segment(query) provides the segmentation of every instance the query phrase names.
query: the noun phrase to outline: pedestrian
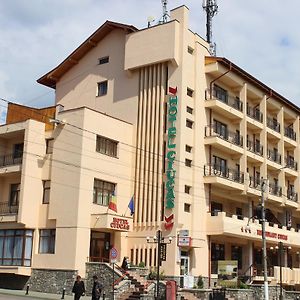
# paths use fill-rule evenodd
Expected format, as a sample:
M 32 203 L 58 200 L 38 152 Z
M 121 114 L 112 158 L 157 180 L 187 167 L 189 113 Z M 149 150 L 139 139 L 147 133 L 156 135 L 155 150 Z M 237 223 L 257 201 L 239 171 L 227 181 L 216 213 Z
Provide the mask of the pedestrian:
M 84 283 L 81 279 L 81 276 L 79 275 L 77 275 L 76 280 L 74 283 L 72 291 L 73 294 L 74 292 L 74 300 L 79 300 L 81 296 L 84 296 L 85 292 L 85 287 Z
M 128 258 L 126 257 L 124 257 L 123 260 L 121 267 L 123 270 L 127 271 L 128 269 Z
M 102 292 L 103 286 L 98 280 L 98 278 L 95 274 L 93 277 L 94 284 L 93 282 L 92 296 L 92 300 L 99 300 Z

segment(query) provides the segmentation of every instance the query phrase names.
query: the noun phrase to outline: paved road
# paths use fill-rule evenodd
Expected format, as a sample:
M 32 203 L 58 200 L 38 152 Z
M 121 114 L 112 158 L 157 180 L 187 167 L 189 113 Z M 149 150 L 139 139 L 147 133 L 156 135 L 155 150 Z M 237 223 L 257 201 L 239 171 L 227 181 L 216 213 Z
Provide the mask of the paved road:
M 6 295 L 0 294 L 0 300 L 19 300 L 23 299 L 24 300 L 24 299 L 35 300 L 37 299 L 42 300 L 38 298 L 34 298 L 30 296 L 25 296 L 27 297 L 22 296 L 8 295 Z

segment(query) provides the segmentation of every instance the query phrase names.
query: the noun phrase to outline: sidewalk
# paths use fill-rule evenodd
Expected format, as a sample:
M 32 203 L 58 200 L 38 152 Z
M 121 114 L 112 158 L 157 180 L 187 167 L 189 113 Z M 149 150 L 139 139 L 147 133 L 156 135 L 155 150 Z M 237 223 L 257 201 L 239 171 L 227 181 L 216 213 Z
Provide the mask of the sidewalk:
M 30 290 L 28 295 L 25 295 L 26 290 L 14 290 L 4 289 L 0 289 L 0 294 L 3 295 L 21 296 L 28 299 L 61 299 L 62 295 L 60 294 L 52 294 L 37 292 L 31 291 Z M 73 300 L 74 298 L 74 296 L 65 295 L 64 299 L 67 300 Z M 81 297 L 80 300 L 86 300 L 91 299 L 91 296 L 83 296 L 85 297 Z

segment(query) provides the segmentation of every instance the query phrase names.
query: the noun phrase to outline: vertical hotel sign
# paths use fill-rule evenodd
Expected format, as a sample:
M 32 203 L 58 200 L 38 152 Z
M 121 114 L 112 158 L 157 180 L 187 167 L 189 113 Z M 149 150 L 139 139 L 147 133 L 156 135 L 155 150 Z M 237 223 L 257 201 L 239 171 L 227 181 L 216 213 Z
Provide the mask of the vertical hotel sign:
M 177 132 L 176 123 L 178 110 L 178 106 L 177 87 L 175 88 L 169 87 L 168 107 L 167 112 L 168 127 L 167 134 L 166 160 L 167 164 L 166 169 L 166 186 L 165 184 L 166 193 L 165 206 L 166 212 L 169 212 L 168 216 L 165 212 L 165 229 L 170 231 L 173 227 L 174 221 L 174 215 L 172 211 L 175 206 L 175 180 L 176 172 L 175 167 L 176 151 L 176 147 L 175 140 Z

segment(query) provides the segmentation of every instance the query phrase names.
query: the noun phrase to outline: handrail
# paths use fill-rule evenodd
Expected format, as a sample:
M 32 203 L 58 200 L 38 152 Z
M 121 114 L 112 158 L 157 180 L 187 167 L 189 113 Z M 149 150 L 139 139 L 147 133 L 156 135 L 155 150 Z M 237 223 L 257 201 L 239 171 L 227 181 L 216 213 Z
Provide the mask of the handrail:
M 282 196 L 282 187 L 281 187 L 276 184 L 269 183 L 269 192 L 274 195 L 278 196 Z
M 247 115 L 253 119 L 254 119 L 262 123 L 263 121 L 263 114 L 260 110 L 259 108 L 249 106 L 247 102 Z
M 261 156 L 263 156 L 263 145 L 262 145 L 259 143 L 248 140 L 247 141 L 247 149 L 252 152 Z
M 0 156 L 0 167 L 15 165 L 23 163 L 22 162 L 22 156 L 24 155 L 21 155 L 17 157 L 13 154 L 9 154 L 11 155 L 6 155 Z
M 18 212 L 19 205 L 13 205 L 9 202 L 0 202 L 0 215 L 11 214 L 17 214 Z
M 275 119 L 268 117 L 267 118 L 267 126 L 277 132 L 280 133 L 280 123 Z
M 293 156 L 288 155 L 288 156 L 285 157 L 285 165 L 286 167 L 294 170 L 297 171 L 297 162 L 295 162 L 295 160 Z
M 213 175 L 219 177 L 220 177 L 239 183 L 244 183 L 244 173 L 237 170 L 230 169 L 226 167 L 227 168 L 223 168 L 222 166 L 215 164 L 206 164 L 208 165 L 204 165 L 204 176 L 209 176 Z
M 279 164 L 281 164 L 281 154 L 280 154 L 276 151 L 275 151 L 268 149 L 267 150 L 267 158 L 270 160 Z
M 296 133 L 293 129 L 292 127 L 285 127 L 284 130 L 284 135 L 289 138 L 295 141 L 296 141 Z

